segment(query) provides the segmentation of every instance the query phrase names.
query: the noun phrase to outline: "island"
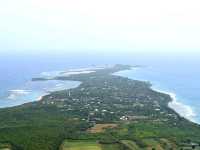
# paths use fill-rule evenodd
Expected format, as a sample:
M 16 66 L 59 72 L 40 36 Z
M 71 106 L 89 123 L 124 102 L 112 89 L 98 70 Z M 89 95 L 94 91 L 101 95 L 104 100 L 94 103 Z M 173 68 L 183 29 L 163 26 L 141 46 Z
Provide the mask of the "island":
M 88 73 L 78 74 L 73 74 L 66 76 L 59 76 L 49 79 L 40 77 L 31 79 L 34 81 L 51 80 L 71 80 L 81 82 L 80 86 L 71 89 L 53 92 L 44 96 L 38 101 L 33 102 L 9 108 L 0 109 L 0 150 L 81 150 L 169 150 L 200 149 L 200 125 L 192 122 L 182 117 L 172 109 L 168 107 L 168 103 L 173 101 L 169 95 L 153 90 L 149 82 L 140 81 L 114 75 L 116 72 L 130 69 L 135 66 L 121 65 L 114 65 L 116 66 L 102 68 Z

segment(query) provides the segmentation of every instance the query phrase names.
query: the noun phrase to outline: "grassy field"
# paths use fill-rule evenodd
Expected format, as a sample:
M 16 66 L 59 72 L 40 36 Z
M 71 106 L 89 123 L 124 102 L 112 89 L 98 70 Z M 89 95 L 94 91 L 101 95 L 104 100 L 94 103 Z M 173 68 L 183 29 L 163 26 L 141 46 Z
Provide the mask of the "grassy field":
M 60 150 L 121 150 L 121 145 L 119 144 L 100 144 L 94 141 L 90 141 L 78 140 L 65 140 L 62 145 L 61 144 Z
M 147 150 L 152 150 L 153 148 L 157 150 L 164 150 L 161 145 L 157 140 L 151 139 L 146 139 L 142 141 L 147 145 Z
M 61 147 L 61 150 L 102 150 L 101 145 L 94 141 L 80 141 L 76 140 L 78 141 L 64 141 L 64 142 Z
M 121 143 L 123 144 L 131 150 L 141 150 L 137 145 L 135 142 L 128 140 L 122 140 Z
M 107 145 L 102 145 L 102 150 L 122 150 L 122 148 L 120 144 L 105 144 Z
M 115 128 L 119 125 L 115 124 L 96 124 L 96 125 L 89 129 L 88 131 L 91 133 L 100 133 L 105 131 L 105 129 L 110 128 Z
M 11 150 L 11 146 L 8 144 L 1 144 L 0 142 L 0 150 Z

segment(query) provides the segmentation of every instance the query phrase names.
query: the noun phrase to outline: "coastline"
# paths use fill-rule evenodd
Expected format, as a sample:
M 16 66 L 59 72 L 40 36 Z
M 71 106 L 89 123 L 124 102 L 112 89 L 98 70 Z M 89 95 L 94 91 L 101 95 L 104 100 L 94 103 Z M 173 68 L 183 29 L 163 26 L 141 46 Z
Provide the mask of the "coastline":
M 53 91 L 50 91 L 43 94 L 36 99 L 36 101 L 41 101 L 43 98 L 44 97 L 52 93 L 52 92 L 56 92 L 57 90 Z M 75 86 L 63 89 L 64 90 L 68 90 L 76 88 L 80 86 L 81 84 L 81 82 L 79 82 L 77 86 L 76 84 Z M 73 80 L 69 80 L 67 81 L 72 81 L 73 82 Z M 74 81 L 74 82 L 78 82 L 79 81 Z M 58 91 L 60 91 L 59 89 Z
M 56 73 L 59 75 L 55 76 L 57 75 L 53 76 L 55 77 L 59 76 L 60 73 L 60 76 L 67 76 L 81 74 L 87 74 L 92 73 L 97 71 L 94 70 L 103 69 L 101 68 L 93 68 L 93 70 L 87 70 L 92 68 L 81 68 L 77 69 L 72 69 L 68 71 L 60 71 Z M 44 98 L 43 97 L 48 95 L 52 93 L 51 92 L 55 92 L 56 91 L 52 91 L 50 92 L 48 92 L 43 94 L 36 99 L 36 101 L 40 101 Z M 65 90 L 67 90 L 79 87 L 81 83 L 80 81 L 78 86 L 77 84 L 75 87 L 66 88 Z M 47 73 L 49 72 L 45 72 L 48 76 L 51 75 Z M 72 81 L 73 83 L 73 81 L 74 80 L 69 80 L 67 81 Z M 54 79 L 53 77 L 49 80 L 53 79 Z M 76 82 L 78 81 L 74 81 L 75 82 Z M 50 79 L 46 79 L 48 80 Z M 43 73 L 44 75 L 44 72 Z
M 176 112 L 182 117 L 183 117 L 188 120 L 192 122 L 200 124 L 198 123 L 200 122 L 195 121 L 196 114 L 192 108 L 192 107 L 183 103 L 182 103 L 179 101 L 178 100 L 175 93 L 162 90 L 152 87 L 151 88 L 151 89 L 157 92 L 158 92 L 169 95 L 170 96 L 172 101 L 168 103 L 168 107 L 172 109 Z
M 51 94 L 51 92 L 59 91 L 62 90 L 66 90 L 76 88 L 79 86 L 80 86 L 81 82 L 77 81 L 69 80 L 65 80 L 68 82 L 74 83 L 72 84 L 68 83 L 70 84 L 68 86 L 63 88 L 64 89 L 59 89 L 57 88 L 59 83 L 54 87 L 48 91 L 43 88 L 37 96 L 34 95 L 34 99 L 33 97 L 28 97 L 27 99 L 28 94 L 32 94 L 32 92 L 35 92 L 32 89 L 26 90 L 26 88 L 24 89 L 9 89 L 7 94 L 4 99 L 7 100 L 12 100 L 16 102 L 16 104 L 11 103 L 7 101 L 5 104 L 2 101 L 2 106 L 0 106 L 0 108 L 4 108 L 16 106 L 21 105 L 25 103 L 37 101 L 41 101 L 42 100 L 44 96 Z M 53 78 L 60 76 L 67 76 L 82 74 L 87 74 L 91 73 L 96 72 L 96 70 L 104 69 L 106 66 L 102 67 L 104 66 L 99 67 L 95 66 L 97 67 L 79 68 L 75 69 L 71 69 L 64 71 L 57 71 L 41 72 L 39 75 L 42 79 L 46 79 L 44 80 L 37 80 L 40 81 L 50 81 L 50 82 L 54 80 L 59 81 Z M 32 79 L 35 79 L 33 78 L 32 78 L 31 83 L 38 83 Z M 25 81 L 24 84 L 25 85 L 27 81 Z M 21 96 L 20 97 L 20 98 L 17 97 Z
M 42 100 L 44 96 L 48 95 L 48 93 L 46 94 L 44 94 L 40 96 L 35 100 L 37 101 L 41 101 Z M 49 94 L 50 94 L 50 93 L 49 92 Z
M 168 103 L 168 107 L 173 110 L 177 113 L 182 117 L 183 117 L 188 120 L 194 123 L 200 124 L 200 122 L 196 121 L 195 117 L 198 115 L 194 112 L 194 111 L 192 107 L 183 103 L 180 102 L 177 98 L 176 93 L 171 92 L 156 88 L 152 83 L 151 80 L 139 79 L 132 77 L 126 74 L 124 76 L 123 72 L 126 71 L 132 71 L 136 69 L 139 69 L 137 68 L 131 68 L 130 70 L 126 70 L 117 72 L 112 75 L 122 76 L 120 77 L 126 77 L 134 80 L 150 82 L 151 83 L 151 87 L 150 87 L 153 91 L 169 95 L 171 97 L 171 101 Z
M 59 84 L 62 86 L 58 88 L 59 83 L 54 85 L 51 89 L 48 90 L 40 87 L 42 89 L 38 90 L 39 89 L 35 90 L 30 89 L 28 90 L 20 89 L 8 90 L 8 93 L 5 97 L 0 104 L 4 104 L 0 106 L 0 108 L 5 108 L 17 106 L 27 103 L 32 102 L 42 101 L 43 97 L 48 95 L 54 92 L 62 90 L 67 90 L 79 87 L 81 83 L 82 82 L 70 80 L 66 80 L 66 85 L 63 86 L 63 83 Z
M 180 102 L 177 98 L 175 93 L 162 90 L 158 88 L 154 87 L 154 85 L 153 84 L 150 88 L 155 91 L 158 92 L 169 95 L 171 97 L 171 101 L 168 103 L 168 107 L 176 112 L 182 117 L 183 117 L 188 120 L 192 122 L 200 124 L 200 122 L 197 122 L 195 119 L 196 115 L 197 116 L 191 106 L 185 104 Z M 125 70 L 113 73 L 113 75 L 115 75 L 123 77 L 127 77 L 131 79 L 135 79 L 136 78 L 126 75 L 123 74 L 124 71 L 131 71 L 139 68 L 137 67 L 133 67 L 129 70 Z M 40 101 L 42 100 L 44 96 L 51 94 L 51 92 L 47 92 L 47 90 L 45 93 L 41 93 L 41 95 L 33 100 L 31 101 Z M 72 89 L 77 87 L 80 86 L 81 82 L 80 81 L 78 85 L 67 88 L 65 88 L 65 90 Z M 91 73 L 94 71 L 90 72 L 85 72 L 85 69 L 84 71 L 78 72 L 78 74 L 85 73 Z M 23 90 L 13 90 L 21 93 L 25 93 L 21 91 Z M 137 79 L 135 80 L 143 81 L 142 79 Z M 63 72 L 64 74 L 67 72 Z M 72 81 L 74 80 L 70 80 L 68 81 Z M 150 82 L 152 83 L 151 80 Z M 77 74 L 76 72 L 75 74 Z

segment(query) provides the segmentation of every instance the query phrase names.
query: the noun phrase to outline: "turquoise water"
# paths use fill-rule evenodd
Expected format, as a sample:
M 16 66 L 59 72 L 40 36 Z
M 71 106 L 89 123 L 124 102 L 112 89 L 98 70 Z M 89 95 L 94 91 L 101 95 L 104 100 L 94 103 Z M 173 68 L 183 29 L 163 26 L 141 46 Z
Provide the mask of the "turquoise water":
M 13 51 L 12 51 L 7 54 L 0 54 L 0 108 L 14 106 L 29 102 L 36 101 L 39 97 L 48 93 L 52 91 L 67 89 L 76 87 L 81 83 L 74 81 L 50 81 L 32 82 L 31 80 L 33 77 L 46 76 L 48 77 L 55 76 L 60 72 L 76 68 L 84 68 L 90 66 L 98 65 L 111 64 L 115 63 L 115 59 L 111 60 L 109 56 L 105 61 L 100 57 L 96 53 L 95 55 L 85 54 L 56 54 L 52 55 L 44 54 L 33 54 L 29 53 L 23 54 L 19 54 Z
M 57 91 L 77 87 L 81 83 L 76 81 L 60 81 L 56 80 L 42 81 L 31 81 L 33 77 L 52 77 L 57 75 L 60 71 L 64 71 L 73 67 L 77 68 L 80 66 L 76 64 L 72 65 L 68 62 L 69 60 L 64 59 L 54 60 L 50 57 L 45 57 L 41 58 L 29 56 L 9 56 L 5 57 L 0 57 L 0 71 L 1 69 L 0 78 L 0 108 L 15 106 L 29 102 L 36 101 L 42 96 L 47 94 L 53 91 Z
M 118 64 L 141 65 L 148 66 L 140 68 L 121 72 L 120 75 L 134 79 L 144 80 L 149 81 L 153 84 L 153 88 L 176 94 L 176 98 L 179 103 L 179 107 L 175 107 L 185 116 L 190 113 L 191 109 L 195 113 L 195 117 L 190 115 L 188 118 L 193 120 L 196 122 L 200 122 L 200 78 L 200 68 L 199 70 L 200 63 L 199 56 L 176 57 L 171 55 L 167 57 L 165 56 L 147 55 L 140 56 L 134 55 L 118 54 L 118 53 L 110 55 L 102 54 L 103 55 L 95 54 L 82 54 L 50 55 L 28 55 L 18 54 L 13 52 L 12 54 L 4 55 L 0 54 L 0 108 L 18 105 L 37 100 L 41 96 L 51 91 L 76 87 L 80 84 L 79 82 L 63 81 L 30 82 L 33 77 L 50 75 L 54 76 L 60 71 L 64 71 L 71 68 L 81 68 L 95 65 Z
M 41 96 L 43 96 L 50 93 L 50 92 L 74 88 L 80 85 L 80 82 L 74 81 L 62 81 L 54 80 L 51 80 L 47 81 L 29 81 L 24 83 L 19 86 L 16 86 L 16 88 L 11 88 L 3 92 L 3 90 L 0 99 L 0 108 L 14 106 L 22 104 L 29 102 L 40 100 Z
M 116 74 L 122 76 L 127 77 L 133 79 L 145 81 L 150 81 L 153 89 L 161 91 L 170 94 L 171 96 L 176 102 L 173 106 L 173 109 L 178 112 L 182 116 L 195 122 L 200 123 L 200 94 L 199 92 L 200 90 L 199 71 L 192 67 L 190 68 L 185 68 L 181 69 L 181 68 L 172 67 L 168 66 L 169 68 L 162 66 L 156 65 L 156 66 L 136 68 L 134 68 L 131 70 L 121 71 Z

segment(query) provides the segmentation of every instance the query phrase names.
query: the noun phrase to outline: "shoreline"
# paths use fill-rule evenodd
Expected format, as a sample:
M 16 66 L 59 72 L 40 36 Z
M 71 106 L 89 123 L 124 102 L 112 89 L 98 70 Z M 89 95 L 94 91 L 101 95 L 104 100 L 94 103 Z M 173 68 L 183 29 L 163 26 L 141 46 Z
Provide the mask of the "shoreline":
M 40 74 L 44 80 L 44 81 L 55 80 L 57 80 L 53 78 L 59 76 L 66 76 L 82 74 L 88 74 L 98 71 L 96 70 L 104 69 L 109 66 L 94 66 L 96 67 L 81 68 L 65 70 L 66 71 L 57 71 L 41 72 Z M 31 99 L 27 102 L 18 103 L 13 105 L 9 104 L 4 105 L 1 107 L 0 108 L 5 108 L 17 106 L 22 105 L 26 103 L 38 101 L 40 101 L 42 100 L 44 96 L 51 94 L 51 92 L 59 91 L 61 91 L 56 89 L 48 92 L 44 92 L 43 94 L 39 95 L 33 99 Z M 17 94 L 16 93 L 21 95 L 30 93 L 33 91 L 29 90 L 13 89 L 15 90 L 10 89 L 12 90 L 8 90 L 8 92 L 16 92 L 13 94 Z M 63 89 L 61 90 L 66 90 L 76 88 L 80 86 L 82 82 L 70 80 L 65 80 L 71 82 L 76 82 L 78 83 L 74 86 L 75 85 L 69 85 L 71 86 Z M 14 99 L 16 98 L 12 94 L 8 99 Z M 31 82 L 36 82 L 32 80 Z M 7 98 L 5 98 L 6 99 L 7 101 Z M 56 85 L 55 86 L 56 88 Z
M 153 91 L 169 95 L 171 97 L 171 101 L 168 103 L 168 107 L 173 110 L 177 113 L 182 117 L 183 117 L 188 120 L 194 123 L 200 124 L 200 122 L 196 121 L 195 117 L 198 115 L 194 112 L 194 111 L 192 107 L 183 103 L 180 102 L 177 98 L 176 93 L 171 92 L 156 88 L 150 80 L 140 79 L 134 78 L 127 75 L 120 74 L 121 72 L 122 71 L 118 72 L 117 72 L 113 74 L 118 76 L 125 77 L 126 77 L 130 79 L 135 80 L 149 82 L 151 83 L 151 87 L 150 87 Z M 132 68 L 129 70 L 124 70 L 127 71 L 131 71 L 136 69 L 137 68 Z M 123 74 L 123 71 L 122 72 Z
M 95 67 L 93 68 L 82 68 L 74 69 L 70 69 L 67 71 L 57 71 L 58 77 L 59 75 L 62 76 L 67 76 L 81 74 L 87 74 L 92 73 L 97 71 L 95 70 L 103 69 L 106 67 Z M 52 93 L 50 92 L 48 92 L 40 96 L 36 99 L 36 101 L 40 101 L 44 98 L 43 97 L 48 95 Z M 67 90 L 79 87 L 81 83 L 80 81 L 79 85 L 74 86 L 76 87 L 71 87 L 64 90 Z M 46 73 L 44 74 L 48 76 L 51 75 L 47 72 L 43 72 L 40 74 L 44 73 L 42 74 Z M 53 77 L 49 80 L 54 79 Z M 72 80 L 67 80 L 70 81 L 74 81 Z M 55 75 L 54 77 L 56 77 Z
M 15 90 L 17 89 L 13 90 L 8 90 L 8 92 L 15 92 L 13 93 L 15 94 L 11 93 L 5 96 L 5 100 L 4 101 L 8 103 L 5 103 L 5 105 L 0 106 L 0 110 L 2 108 L 8 108 L 17 106 L 22 105 L 28 103 L 41 101 L 44 97 L 52 93 L 53 92 L 59 91 L 62 90 L 66 90 L 73 89 L 79 87 L 82 83 L 82 82 L 70 80 L 66 80 L 67 82 L 72 83 L 74 84 L 69 84 L 68 86 L 63 88 L 64 89 L 55 89 L 48 91 L 40 91 L 40 93 L 35 96 L 36 95 L 31 95 L 31 94 L 36 91 L 32 90 Z M 16 103 L 13 104 L 8 102 L 12 102 L 7 100 L 12 100 Z M 30 97 L 28 98 L 26 97 L 30 94 Z M 22 96 L 22 98 L 18 98 L 18 96 Z M 38 92 L 37 90 L 36 92 Z M 56 88 L 56 85 L 55 86 Z
M 157 92 L 158 92 L 169 95 L 170 96 L 172 101 L 171 100 L 168 104 L 168 107 L 172 109 L 180 115 L 180 116 L 185 118 L 186 119 L 187 119 L 192 122 L 200 124 L 198 123 L 200 122 L 195 121 L 195 118 L 197 115 L 192 108 L 192 107 L 183 103 L 182 103 L 179 101 L 178 100 L 175 93 L 162 90 L 155 88 L 152 86 L 151 89 Z
M 44 94 L 43 94 L 36 99 L 36 101 L 41 101 L 43 98 L 44 97 L 52 93 L 53 92 L 57 92 L 55 91 L 50 91 L 52 92 L 48 92 Z M 77 87 L 72 87 L 64 89 L 62 90 L 68 90 L 73 89 L 79 87 L 81 83 L 78 83 L 80 84 L 75 86 Z M 72 80 L 67 80 L 70 81 L 74 81 Z M 60 91 L 59 89 L 58 91 Z
M 51 93 L 46 93 L 48 94 L 44 94 L 40 96 L 36 99 L 36 101 L 40 101 L 44 98 L 43 97 L 48 95 L 49 94 Z
M 168 103 L 168 107 L 173 110 L 177 113 L 182 117 L 183 117 L 188 120 L 195 123 L 200 124 L 200 122 L 197 122 L 195 119 L 195 118 L 197 115 L 194 111 L 191 106 L 185 104 L 180 102 L 177 98 L 175 93 L 162 90 L 157 88 L 152 84 L 152 86 L 150 88 L 156 92 L 158 92 L 169 95 L 171 97 L 171 101 Z M 137 69 L 139 67 L 134 67 L 128 70 L 125 70 L 113 73 L 112 75 L 115 75 L 123 77 L 127 77 L 134 80 L 136 79 L 129 76 L 121 74 L 120 73 L 124 71 L 129 71 Z M 46 92 L 41 95 L 34 100 L 32 101 L 40 101 L 42 100 L 44 96 L 51 94 L 51 92 Z M 79 82 L 79 84 L 74 87 L 66 88 L 65 90 L 76 88 L 80 86 L 81 82 Z M 143 81 L 144 80 L 137 79 L 136 80 L 141 81 Z M 67 80 L 70 81 L 74 81 L 72 80 Z M 150 83 L 152 83 L 151 80 Z M 19 91 L 18 89 L 17 91 Z

